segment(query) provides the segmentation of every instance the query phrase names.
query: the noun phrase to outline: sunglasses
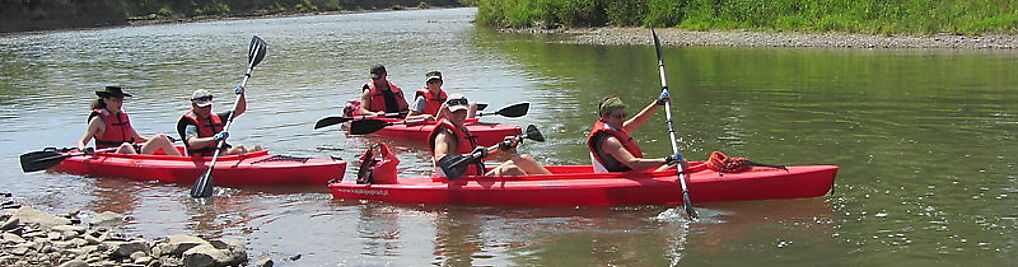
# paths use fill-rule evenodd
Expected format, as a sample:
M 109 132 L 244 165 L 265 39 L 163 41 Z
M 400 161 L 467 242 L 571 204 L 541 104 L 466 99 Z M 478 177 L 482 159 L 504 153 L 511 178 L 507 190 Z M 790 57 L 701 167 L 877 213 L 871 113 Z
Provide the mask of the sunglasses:
M 622 113 L 618 113 L 610 115 L 609 116 L 610 118 L 617 119 L 624 119 L 628 117 L 628 114 L 624 112 L 620 112 Z
M 118 102 L 122 102 L 126 99 L 123 97 L 108 97 L 105 99 Z
M 447 101 L 447 105 L 451 106 L 456 105 L 467 105 L 469 100 L 461 98 L 459 99 L 451 99 Z
M 195 103 L 212 101 L 213 99 L 213 97 L 211 96 L 207 96 L 205 97 L 194 98 L 190 100 Z

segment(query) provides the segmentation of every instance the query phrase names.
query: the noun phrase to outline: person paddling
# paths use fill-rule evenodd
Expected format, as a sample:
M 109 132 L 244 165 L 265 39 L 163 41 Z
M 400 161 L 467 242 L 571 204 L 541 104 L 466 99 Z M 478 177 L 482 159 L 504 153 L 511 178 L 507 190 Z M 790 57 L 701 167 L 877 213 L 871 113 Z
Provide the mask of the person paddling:
M 594 171 L 598 173 L 634 171 L 644 171 L 657 168 L 657 171 L 674 168 L 676 163 L 680 163 L 688 168 L 688 164 L 679 153 L 662 159 L 648 159 L 644 157 L 637 143 L 629 134 L 634 131 L 650 118 L 659 105 L 663 105 L 669 98 L 668 92 L 663 92 L 658 99 L 651 103 L 632 118 L 627 118 L 626 106 L 620 98 L 614 95 L 604 97 L 599 101 L 598 108 L 599 120 L 595 122 L 588 137 L 587 143 L 591 158 Z
M 519 144 L 517 139 L 513 137 L 506 137 L 506 140 L 510 140 L 509 144 L 490 154 L 486 154 L 484 147 L 478 146 L 475 140 L 476 136 L 471 135 L 464 124 L 469 108 L 468 100 L 461 94 L 451 94 L 442 107 L 445 111 L 444 115 L 439 118 L 438 124 L 429 135 L 429 147 L 431 151 L 436 177 L 447 177 L 439 165 L 440 160 L 444 157 L 456 154 L 463 155 L 482 150 L 482 158 L 503 153 L 503 151 L 512 150 Z M 513 154 L 511 159 L 494 168 L 486 173 L 481 162 L 470 166 L 463 174 L 472 175 L 501 176 L 517 176 L 541 174 L 550 174 L 550 172 L 535 161 L 531 156 L 524 154 Z
M 235 114 L 231 111 L 216 113 L 212 112 L 213 96 L 207 89 L 197 89 L 192 93 L 191 100 L 192 109 L 186 113 L 178 120 L 177 131 L 184 143 L 190 156 L 196 157 L 213 156 L 217 143 L 229 137 L 229 132 L 222 131 L 229 116 L 241 116 L 246 110 L 246 98 L 244 94 L 244 87 L 238 85 L 234 90 L 239 96 L 235 110 Z M 241 154 L 264 150 L 262 146 L 255 146 L 249 150 L 242 145 L 233 145 L 224 144 L 225 152 L 219 154 Z
M 447 94 L 442 88 L 444 83 L 441 72 L 437 71 L 431 71 L 426 74 L 426 84 L 425 88 L 416 91 L 415 96 L 415 100 L 411 106 L 410 112 L 407 116 L 406 120 L 420 119 L 433 120 L 439 117 L 444 110 L 441 108 L 447 99 Z M 475 117 L 477 107 L 476 103 L 469 103 L 467 118 L 471 118 Z
M 95 92 L 98 97 L 91 104 L 92 110 L 88 117 L 88 124 L 87 129 L 75 146 L 81 151 L 88 152 L 94 151 L 93 147 L 88 149 L 87 145 L 94 137 L 96 148 L 100 149 L 118 147 L 115 153 L 127 154 L 153 154 L 161 150 L 168 155 L 180 155 L 170 139 L 164 134 L 158 133 L 150 138 L 144 138 L 137 133 L 131 124 L 129 116 L 123 109 L 124 99 L 133 96 L 123 92 L 122 88 L 114 86 L 106 86 L 104 90 Z
M 386 113 L 394 113 L 407 112 L 408 106 L 403 93 L 397 86 L 387 79 L 387 72 L 385 67 L 380 64 L 375 64 L 370 71 L 370 80 L 363 85 L 362 90 L 362 104 L 357 111 L 358 115 L 382 115 Z

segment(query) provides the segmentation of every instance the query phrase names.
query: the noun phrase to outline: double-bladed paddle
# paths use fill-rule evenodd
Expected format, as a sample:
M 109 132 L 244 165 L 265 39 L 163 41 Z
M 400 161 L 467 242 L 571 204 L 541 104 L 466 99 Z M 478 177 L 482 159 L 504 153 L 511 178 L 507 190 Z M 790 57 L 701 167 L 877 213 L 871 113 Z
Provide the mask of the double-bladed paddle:
M 339 116 L 334 116 L 323 118 L 316 122 L 314 129 L 317 129 L 334 125 L 344 123 L 348 121 L 356 120 L 360 120 L 370 118 L 384 117 L 388 117 L 405 116 L 408 112 L 399 112 L 397 113 L 387 113 L 380 115 L 367 115 L 347 117 Z
M 206 172 L 195 181 L 190 191 L 190 195 L 195 198 L 202 197 L 210 197 L 213 192 L 213 179 L 212 174 L 216 162 L 222 149 L 226 143 L 225 139 L 219 141 Z M 257 36 L 253 36 L 251 42 L 249 49 L 248 65 L 242 81 L 239 87 L 244 87 L 251 76 L 253 70 L 265 57 L 267 48 L 267 44 L 264 40 Z M 240 96 L 238 95 L 233 105 L 233 111 L 227 121 L 222 131 L 228 131 L 235 117 L 236 108 L 239 104 Z
M 60 163 L 65 159 L 76 156 L 84 155 L 89 153 L 80 152 L 64 154 L 59 152 L 55 149 L 45 149 L 45 150 L 26 153 L 20 156 L 20 160 L 22 169 L 24 173 L 39 171 L 48 169 Z M 120 147 L 112 147 L 108 148 L 96 150 L 93 152 L 105 152 L 117 150 Z
M 351 123 L 350 130 L 350 134 L 359 135 L 373 133 L 382 129 L 385 127 L 395 125 L 419 123 L 425 121 L 424 119 L 414 120 L 408 120 L 392 122 L 369 118 L 367 119 L 356 120 Z M 491 113 L 481 113 L 477 114 L 478 117 L 482 116 L 499 115 L 507 117 L 520 117 L 526 115 L 529 109 L 529 103 L 518 103 L 506 107 Z
M 686 213 L 689 218 L 694 220 L 698 218 L 698 214 L 692 203 L 686 181 L 687 177 L 687 171 L 683 165 L 684 164 L 678 163 L 678 177 L 681 186 L 683 202 Z M 651 29 L 653 38 L 656 49 L 659 66 L 659 70 L 662 87 L 662 93 L 667 93 L 668 89 L 661 45 L 658 36 L 652 27 Z M 670 107 L 670 101 L 664 102 L 666 113 L 666 120 L 672 149 L 674 154 L 679 154 Z
M 64 154 L 51 147 L 40 151 L 36 151 L 25 153 L 20 156 L 20 161 L 22 169 L 25 173 L 45 170 L 57 165 L 65 159 L 76 156 L 85 155 L 90 153 L 80 152 Z M 106 148 L 93 151 L 92 153 L 116 151 L 119 147 L 119 146 Z M 175 142 L 180 141 L 167 135 L 171 142 Z M 68 151 L 71 149 L 65 149 L 61 151 Z
M 381 117 L 390 117 L 405 116 L 409 112 L 405 112 L 391 113 L 387 113 L 380 115 L 367 115 L 346 117 L 344 116 L 332 116 L 323 118 L 317 121 L 313 129 L 317 129 L 334 125 L 344 123 L 350 121 Z M 484 110 L 489 104 L 479 103 L 477 105 L 477 110 Z
M 453 154 L 448 154 L 439 160 L 439 166 L 445 174 L 450 180 L 456 180 L 465 172 L 470 164 L 475 163 L 484 156 L 480 153 L 472 153 L 467 155 Z M 514 137 L 518 142 L 527 139 L 539 142 L 544 142 L 545 140 L 543 136 L 534 125 L 530 125 L 526 128 L 525 134 Z M 500 144 L 485 148 L 489 153 L 501 148 L 500 147 L 509 144 L 507 139 Z

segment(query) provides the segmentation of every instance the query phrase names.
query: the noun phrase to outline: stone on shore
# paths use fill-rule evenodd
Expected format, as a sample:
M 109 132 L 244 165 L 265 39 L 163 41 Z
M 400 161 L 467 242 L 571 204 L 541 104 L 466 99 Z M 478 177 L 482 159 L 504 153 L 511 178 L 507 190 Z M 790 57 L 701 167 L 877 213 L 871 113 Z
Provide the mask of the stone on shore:
M 181 257 L 184 252 L 194 247 L 202 245 L 207 245 L 211 246 L 208 241 L 197 237 L 188 235 L 179 234 L 177 235 L 173 235 L 167 236 L 165 243 L 167 247 L 160 249 L 164 253 L 168 253 L 173 256 L 177 257 Z
M 20 220 L 20 223 L 26 225 L 38 225 L 43 228 L 48 229 L 54 226 L 72 224 L 69 219 L 53 215 L 33 209 L 30 207 L 25 206 L 13 211 L 5 211 L 10 214 L 12 219 L 16 219 Z
M 231 258 L 227 251 L 219 249 L 207 244 L 194 247 L 188 250 L 183 253 L 183 264 L 186 266 L 200 267 L 223 266 L 230 262 Z
M 72 260 L 59 265 L 59 267 L 89 267 L 89 264 L 83 261 L 79 260 L 75 259 L 77 260 Z

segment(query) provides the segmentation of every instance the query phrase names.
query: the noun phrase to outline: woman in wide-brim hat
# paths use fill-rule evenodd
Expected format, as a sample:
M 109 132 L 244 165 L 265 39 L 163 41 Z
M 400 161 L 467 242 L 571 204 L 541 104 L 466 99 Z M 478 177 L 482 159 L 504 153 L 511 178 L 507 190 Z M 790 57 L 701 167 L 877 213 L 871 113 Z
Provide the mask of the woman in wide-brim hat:
M 95 138 L 95 147 L 101 149 L 117 147 L 116 153 L 127 154 L 156 154 L 159 150 L 168 155 L 180 155 L 179 151 L 174 147 L 171 140 L 165 134 L 159 133 L 149 138 L 145 138 L 139 135 L 131 125 L 129 116 L 123 109 L 124 99 L 133 96 L 126 93 L 119 87 L 108 86 L 102 91 L 96 91 L 97 98 L 92 103 L 92 110 L 88 117 L 88 124 L 87 129 L 76 145 L 79 150 L 89 152 L 94 150 L 86 145 Z

